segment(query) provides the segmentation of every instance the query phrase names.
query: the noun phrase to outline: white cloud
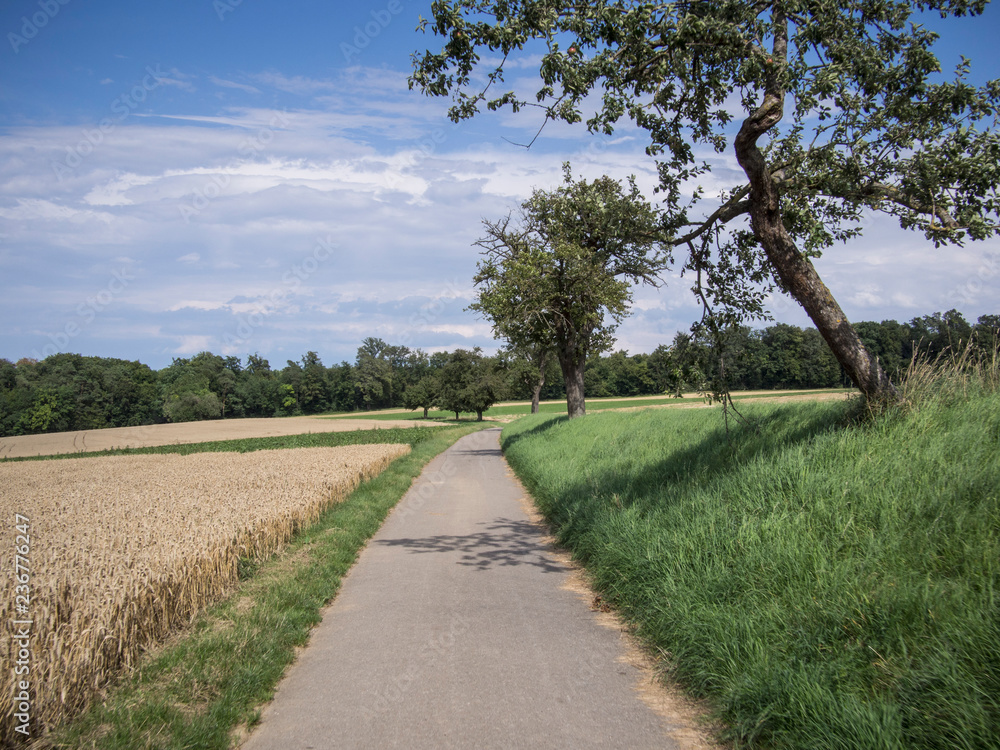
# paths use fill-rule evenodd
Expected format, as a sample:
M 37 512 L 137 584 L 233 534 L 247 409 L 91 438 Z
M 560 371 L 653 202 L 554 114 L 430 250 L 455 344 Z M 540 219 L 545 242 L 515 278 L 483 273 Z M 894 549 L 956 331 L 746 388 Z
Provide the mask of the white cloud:
M 188 107 L 124 120 L 61 175 L 52 168 L 85 138 L 86 127 L 58 125 L 9 130 L 0 140 L 0 208 L 5 304 L 39 331 L 62 329 L 80 302 L 107 286 L 110 273 L 125 266 L 133 278 L 107 308 L 100 331 L 137 330 L 135 355 L 157 367 L 168 363 L 150 358 L 209 350 L 296 357 L 312 348 L 328 360 L 351 359 L 362 338 L 373 335 L 427 350 L 492 345 L 489 325 L 469 312 L 482 218 L 499 218 L 537 188 L 552 188 L 562 181 L 562 161 L 571 160 L 577 177 L 634 175 L 649 196 L 658 178 L 641 134 L 624 127 L 612 139 L 594 139 L 575 129 L 545 131 L 546 142 L 529 151 L 506 144 L 495 131 L 496 117 L 455 127 L 441 118 L 442 105 L 405 91 L 404 73 L 357 68 L 332 81 L 269 73 L 249 77 L 255 87 L 210 75 L 210 83 L 254 102 L 256 88 L 313 97 L 307 105 L 287 109 L 247 106 L 204 112 Z M 902 233 L 888 221 L 872 219 L 865 238 L 831 250 L 815 265 L 851 318 L 905 318 L 958 306 L 972 316 L 994 310 L 1000 294 L 1000 268 L 988 259 L 1000 250 L 997 242 L 938 252 L 916 235 Z M 664 289 L 637 288 L 634 315 L 619 328 L 619 348 L 648 352 L 688 326 L 700 314 L 688 290 L 691 281 L 673 273 Z M 718 170 L 702 183 L 711 197 L 740 177 L 731 155 L 709 155 Z M 781 320 L 805 323 L 798 306 L 778 296 L 773 307 Z M 243 319 L 256 312 L 266 319 L 245 340 L 231 336 Z M 45 344 L 26 336 L 0 354 L 17 358 Z M 72 343 L 82 348 L 96 325 Z M 337 248 L 317 253 L 325 237 Z
M 213 344 L 216 343 L 211 336 L 203 335 L 186 335 L 180 337 L 176 347 L 172 350 L 174 354 L 185 355 L 192 355 L 197 354 L 203 351 L 210 351 Z
M 321 92 L 332 92 L 338 90 L 337 82 L 329 80 L 320 80 L 299 76 L 288 77 L 276 71 L 270 71 L 257 74 L 252 78 L 264 86 L 299 95 L 309 95 Z
M 222 303 L 213 301 L 197 300 L 183 300 L 168 308 L 168 311 L 173 312 L 186 309 L 203 310 L 217 310 L 226 306 Z
M 225 88 L 236 89 L 250 93 L 259 94 L 260 90 L 253 86 L 219 78 L 211 74 L 208 79 L 217 86 Z

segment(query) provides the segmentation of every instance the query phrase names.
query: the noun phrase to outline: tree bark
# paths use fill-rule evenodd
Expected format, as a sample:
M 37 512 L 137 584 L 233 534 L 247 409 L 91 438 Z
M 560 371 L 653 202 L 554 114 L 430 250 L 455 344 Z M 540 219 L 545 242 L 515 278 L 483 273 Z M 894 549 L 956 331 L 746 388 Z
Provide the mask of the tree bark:
M 798 249 L 784 226 L 779 188 L 768 170 L 765 157 L 757 145 L 758 139 L 782 119 L 785 93 L 775 73 L 768 84 L 760 107 L 745 120 L 735 140 L 736 156 L 750 183 L 749 205 L 752 230 L 762 246 L 778 278 L 784 287 L 803 307 L 856 387 L 871 401 L 895 400 L 897 391 L 875 358 L 870 354 L 830 291 L 822 281 L 812 264 Z M 784 63 L 787 49 L 787 29 L 782 18 L 776 15 L 773 60 Z
M 564 376 L 567 398 L 567 411 L 570 419 L 585 415 L 584 375 L 585 361 L 582 360 L 578 362 L 572 357 L 566 358 L 560 357 L 560 364 Z
M 547 361 L 547 353 L 543 352 L 538 359 L 539 373 L 537 381 L 533 387 L 533 392 L 531 408 L 531 413 L 535 414 L 539 412 L 540 402 L 540 394 L 545 382 L 545 372 Z

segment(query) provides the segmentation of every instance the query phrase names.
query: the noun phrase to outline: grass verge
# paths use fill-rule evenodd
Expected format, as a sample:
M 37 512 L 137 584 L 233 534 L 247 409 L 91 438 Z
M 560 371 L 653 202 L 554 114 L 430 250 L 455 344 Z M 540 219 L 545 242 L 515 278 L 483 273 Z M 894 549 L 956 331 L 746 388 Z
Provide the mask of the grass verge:
M 599 591 L 662 656 L 664 666 L 695 695 L 710 699 L 728 728 L 725 738 L 738 748 L 1000 748 L 1000 399 L 995 368 L 991 377 L 930 376 L 908 392 L 904 407 L 858 421 L 858 406 L 837 402 L 741 406 L 759 429 L 738 428 L 727 438 L 718 414 L 699 410 L 593 414 L 575 421 L 539 415 L 506 426 L 501 440 L 508 460 L 537 501 L 559 538 L 589 570 Z
M 329 509 L 316 524 L 301 533 L 282 553 L 262 564 L 248 563 L 244 570 L 245 579 L 230 597 L 199 614 L 191 628 L 143 660 L 137 671 L 106 691 L 106 696 L 77 719 L 47 735 L 40 747 L 133 750 L 148 748 L 230 748 L 235 733 L 259 720 L 258 707 L 270 700 L 287 666 L 294 660 L 295 649 L 307 643 L 310 629 L 320 622 L 320 609 L 336 595 L 343 575 L 350 569 L 361 549 L 431 459 L 463 436 L 487 426 L 478 424 L 433 431 L 415 444 L 410 454 L 397 460 L 379 476 L 362 484 L 345 500 Z

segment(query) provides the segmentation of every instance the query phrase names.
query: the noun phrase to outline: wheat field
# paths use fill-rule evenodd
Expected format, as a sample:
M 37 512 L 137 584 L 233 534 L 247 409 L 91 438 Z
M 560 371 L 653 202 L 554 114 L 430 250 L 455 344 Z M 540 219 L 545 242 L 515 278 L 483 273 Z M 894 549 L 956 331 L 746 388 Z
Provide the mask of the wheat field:
M 29 680 L 32 735 L 82 709 L 110 676 L 133 665 L 144 650 L 192 619 L 199 609 L 220 597 L 237 582 L 239 558 L 261 558 L 279 549 L 297 529 L 316 520 L 324 509 L 347 496 L 360 482 L 379 473 L 394 459 L 410 452 L 410 445 L 396 444 L 223 453 L 118 456 L 0 464 L 0 516 L 6 523 L 0 555 L 11 568 L 0 582 L 0 651 L 13 666 L 21 647 L 14 640 L 14 621 L 31 619 L 30 674 L 16 677 L 12 668 L 0 670 L 0 744 L 12 739 L 17 680 Z M 17 546 L 15 513 L 27 519 L 29 526 L 30 603 L 27 613 L 17 611 L 13 560 Z

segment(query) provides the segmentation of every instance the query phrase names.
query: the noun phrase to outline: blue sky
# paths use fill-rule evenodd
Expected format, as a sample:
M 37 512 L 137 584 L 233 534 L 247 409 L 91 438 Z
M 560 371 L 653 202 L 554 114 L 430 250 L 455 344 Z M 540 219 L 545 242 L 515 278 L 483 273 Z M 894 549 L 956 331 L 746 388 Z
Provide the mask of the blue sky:
M 412 51 L 439 47 L 438 39 L 415 32 L 418 15 L 429 16 L 429 0 L 389 0 L 353 3 L 253 0 L 152 0 L 144 2 L 65 0 L 7 0 L 0 16 L 0 358 L 42 357 L 58 351 L 141 360 L 156 369 L 203 350 L 240 356 L 259 351 L 276 367 L 313 349 L 327 365 L 353 359 L 363 338 L 371 336 L 429 351 L 496 346 L 487 323 L 469 312 L 482 218 L 499 218 L 536 189 L 558 185 L 564 159 L 583 177 L 636 175 L 641 186 L 652 188 L 656 175 L 641 133 L 626 127 L 610 138 L 590 137 L 583 128 L 549 127 L 530 152 L 509 143 L 529 141 L 540 124 L 534 113 L 486 115 L 456 126 L 446 118 L 447 103 L 406 89 Z M 1000 241 L 939 250 L 886 220 L 871 219 L 864 238 L 831 250 L 816 265 L 852 320 L 901 319 L 956 308 L 971 318 L 1000 311 Z M 699 314 L 685 280 L 667 274 L 664 288 L 637 288 L 633 316 L 619 329 L 618 348 L 647 353 L 689 327 Z M 1000 76 L 994 48 L 1000 33 L 1000 8 L 990 6 L 983 17 L 955 24 L 939 46 L 946 70 L 963 54 L 972 59 L 976 80 Z M 786 298 L 771 304 L 777 320 L 804 325 L 806 316 Z M 731 154 L 713 157 L 719 181 L 738 173 Z M 508 79 L 531 79 L 530 61 Z

